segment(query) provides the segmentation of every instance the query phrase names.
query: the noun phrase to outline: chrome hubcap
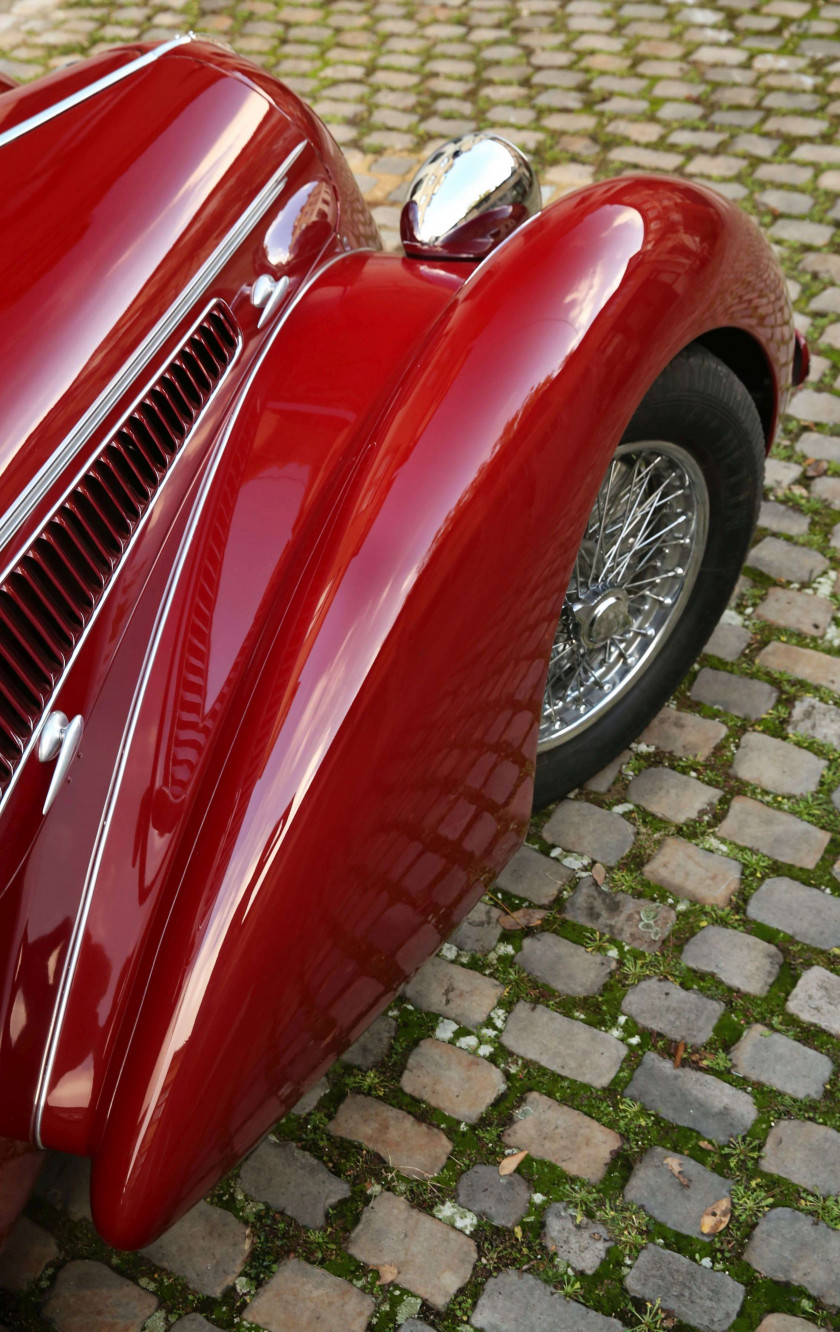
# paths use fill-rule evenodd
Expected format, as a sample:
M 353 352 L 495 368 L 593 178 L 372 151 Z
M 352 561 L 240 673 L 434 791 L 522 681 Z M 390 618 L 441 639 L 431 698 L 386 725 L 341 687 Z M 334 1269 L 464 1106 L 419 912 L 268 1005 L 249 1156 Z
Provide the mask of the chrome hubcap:
M 622 587 L 603 589 L 595 588 L 593 597 L 588 595 L 581 601 L 572 603 L 572 608 L 581 642 L 587 648 L 600 647 L 612 637 L 626 634 L 632 626 L 632 620 L 627 593 Z
M 619 446 L 596 499 L 575 564 L 552 651 L 541 718 L 539 751 L 551 749 L 589 726 L 622 696 L 653 662 L 681 616 L 702 562 L 708 531 L 709 497 L 702 471 L 692 456 L 679 446 L 660 440 Z

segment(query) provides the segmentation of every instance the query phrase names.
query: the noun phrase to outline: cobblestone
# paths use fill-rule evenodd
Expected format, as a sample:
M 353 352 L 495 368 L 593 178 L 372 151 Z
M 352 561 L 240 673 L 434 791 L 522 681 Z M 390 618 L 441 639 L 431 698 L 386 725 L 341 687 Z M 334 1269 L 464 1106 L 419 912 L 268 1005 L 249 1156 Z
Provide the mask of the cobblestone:
M 762 1171 L 779 1175 L 800 1185 L 812 1192 L 828 1196 L 840 1194 L 840 1133 L 824 1125 L 798 1120 L 783 1120 L 773 1125 L 767 1137 L 761 1162 Z
M 345 1052 L 342 1057 L 343 1061 L 355 1067 L 363 1069 L 370 1069 L 385 1058 L 390 1048 L 396 1029 L 396 1023 L 386 1015 L 380 1015 Z
M 840 898 L 780 875 L 765 881 L 753 895 L 746 906 L 748 916 L 814 946 L 829 949 L 840 947 Z
M 683 949 L 682 958 L 685 964 L 695 970 L 715 974 L 730 987 L 756 995 L 765 995 L 776 978 L 783 961 L 783 955 L 775 946 L 753 936 L 731 929 L 710 925 L 703 928 L 689 940 Z
M 750 641 L 751 635 L 749 630 L 740 625 L 721 622 L 715 628 L 704 649 L 705 654 L 718 657 L 728 662 L 734 662 L 742 655 Z
M 621 1136 L 588 1116 L 539 1093 L 530 1091 L 525 1097 L 510 1126 L 502 1136 L 505 1144 L 557 1165 L 569 1174 L 597 1183 L 602 1180 L 613 1157 L 623 1145 Z
M 469 1278 L 478 1256 L 475 1244 L 470 1238 L 451 1227 L 411 1207 L 405 1199 L 383 1191 L 367 1208 L 347 1244 L 348 1253 L 370 1267 L 395 1266 L 397 1283 L 428 1301 L 434 1308 L 443 1309 Z
M 798 479 L 802 471 L 802 465 L 770 456 L 765 463 L 765 486 L 774 491 L 782 491 L 786 489 Z
M 840 438 L 806 431 L 797 442 L 798 449 L 808 457 L 840 463 Z M 816 310 L 828 308 L 825 301 L 827 293 L 823 293 L 821 298 L 815 298 L 808 307 Z M 825 188 L 825 177 L 830 175 L 840 181 L 840 173 L 834 172 L 821 175 L 819 183 Z M 836 299 L 838 288 L 831 288 L 834 299 L 830 307 L 837 313 L 838 303 Z
M 773 501 L 763 501 L 760 508 L 759 526 L 771 531 L 793 536 L 800 536 L 809 533 L 810 521 L 808 515 L 786 505 Z
M 714 748 L 727 735 L 727 728 L 723 723 L 702 717 L 696 714 L 666 707 L 654 719 L 640 737 L 642 742 L 681 757 L 708 758 Z
M 683 1041 L 690 1045 L 701 1046 L 707 1041 L 724 1010 L 723 1003 L 693 990 L 684 990 L 669 980 L 651 978 L 640 982 L 627 992 L 622 1002 L 622 1012 L 632 1017 L 638 1024 L 665 1035 L 678 1042 Z
M 566 800 L 560 803 L 542 829 L 545 840 L 562 847 L 566 850 L 583 854 L 608 866 L 615 865 L 634 843 L 634 829 L 625 819 L 586 801 L 578 800 Z
M 426 1178 L 437 1174 L 445 1163 L 451 1148 L 450 1140 L 439 1130 L 418 1121 L 406 1112 L 366 1096 L 351 1094 L 345 1099 L 328 1128 L 333 1135 L 358 1141 L 382 1157 L 401 1173 L 413 1178 Z
M 511 1012 L 501 1037 L 502 1043 L 515 1054 L 530 1059 L 559 1074 L 598 1087 L 605 1087 L 612 1081 L 626 1053 L 626 1046 L 616 1038 L 584 1023 L 566 1017 L 540 1005 L 532 1005 L 519 1001 Z
M 41 1275 L 44 1268 L 58 1257 L 58 1247 L 50 1234 L 25 1216 L 20 1216 L 14 1226 L 0 1255 L 0 1286 L 13 1290 L 22 1290 Z
M 805 971 L 798 980 L 786 1004 L 787 1010 L 805 1022 L 816 1026 L 840 1038 L 840 977 L 820 966 L 814 966 Z
M 77 1260 L 69 1263 L 59 1272 L 55 1285 L 43 1307 L 44 1315 L 62 1332 L 90 1332 L 97 1322 L 100 1326 L 117 1328 L 122 1332 L 139 1332 L 145 1322 L 156 1310 L 158 1303 L 157 1297 L 116 1273 L 102 1263 L 89 1260 Z
M 726 1332 L 739 1313 L 745 1292 L 744 1287 L 724 1273 L 711 1270 L 667 1249 L 649 1244 L 643 1250 L 626 1279 L 626 1285 L 631 1294 L 650 1302 L 660 1299 L 663 1308 L 672 1312 L 680 1319 L 707 1332 Z
M 218 1296 L 234 1281 L 247 1259 L 252 1243 L 246 1227 L 227 1211 L 202 1201 L 197 1204 L 157 1240 L 143 1251 L 146 1256 L 180 1276 L 205 1295 Z
M 754 613 L 758 619 L 810 636 L 823 637 L 835 612 L 832 603 L 826 598 L 785 588 L 771 588 Z
M 538 906 L 549 906 L 555 899 L 560 888 L 566 884 L 571 877 L 572 870 L 527 845 L 520 848 L 496 881 L 497 887 L 529 901 Z
M 521 1332 L 526 1328 L 531 1332 L 622 1332 L 622 1324 L 615 1319 L 597 1313 L 552 1291 L 550 1287 L 531 1274 L 515 1271 L 508 1271 L 492 1278 L 487 1284 L 471 1317 L 471 1324 L 482 1332 Z
M 793 734 L 804 735 L 836 748 L 840 745 L 840 708 L 809 697 L 798 698 L 792 710 L 788 730 Z
M 775 1280 L 801 1285 L 826 1304 L 834 1306 L 840 1303 L 840 1233 L 824 1224 L 789 1208 L 776 1208 L 767 1213 L 759 1222 L 746 1249 L 745 1258 L 757 1271 Z
M 705 850 L 681 838 L 668 837 L 662 843 L 654 857 L 644 867 L 643 873 L 651 881 L 684 898 L 710 905 L 726 906 L 740 887 L 741 865 L 735 859 Z
M 692 699 L 721 709 L 732 714 L 756 721 L 773 707 L 778 696 L 778 691 L 766 682 L 745 677 L 703 666 L 690 690 Z
M 758 653 L 757 663 L 769 670 L 781 672 L 840 693 L 840 658 L 810 649 L 804 648 L 774 640 Z
M 649 767 L 633 778 L 628 787 L 628 799 L 653 813 L 674 823 L 682 823 L 692 821 L 712 809 L 722 793 L 721 789 L 712 787 L 696 779 L 665 768 Z
M 703 1135 L 721 1142 L 746 1132 L 755 1120 L 757 1112 L 752 1097 L 747 1093 L 731 1086 L 710 1075 L 688 1068 L 675 1068 L 672 1062 L 652 1052 L 646 1052 L 624 1095 L 631 1099 L 637 1100 L 670 1122 L 695 1130 Z
M 501 928 L 498 922 L 498 908 L 485 902 L 479 902 L 465 917 L 451 936 L 449 941 L 459 950 L 486 955 L 494 948 L 501 934 Z
M 359 1290 L 349 1282 L 295 1258 L 290 1258 L 283 1262 L 276 1273 L 247 1308 L 247 1318 L 272 1332 L 316 1332 L 328 1328 L 341 1328 L 343 1332 L 364 1332 L 374 1311 L 374 1301 L 371 1296 Z
M 613 1243 L 611 1235 L 605 1227 L 596 1222 L 572 1212 L 564 1204 L 552 1204 L 545 1212 L 543 1238 L 546 1246 L 556 1257 L 576 1271 L 593 1274 L 606 1256 Z
M 402 1089 L 419 1100 L 423 1100 L 457 1119 L 470 1123 L 474 1123 L 506 1087 L 505 1079 L 499 1070 L 486 1059 L 437 1040 L 425 1039 L 411 1053 L 400 1082 Z
M 614 784 L 623 766 L 632 756 L 632 751 L 624 750 L 605 768 L 584 783 L 585 789 L 601 793 L 609 791 Z
M 528 1209 L 531 1196 L 531 1189 L 526 1180 L 517 1172 L 503 1177 L 495 1166 L 479 1165 L 466 1172 L 459 1180 L 457 1190 L 457 1200 L 459 1204 L 476 1214 L 486 1218 L 496 1225 L 511 1228 L 520 1221 Z
M 598 886 L 590 875 L 582 879 L 565 905 L 565 913 L 568 919 L 616 938 L 631 946 L 650 952 L 657 951 L 669 933 L 676 919 L 673 909 L 660 903 L 634 898 L 626 894 Z
M 542 933 L 526 937 L 517 959 L 518 964 L 531 974 L 561 994 L 572 995 L 593 995 L 600 992 L 610 975 L 617 967 L 613 959 L 590 952 L 558 935 Z
M 811 869 L 817 865 L 830 839 L 830 835 L 812 824 L 786 812 L 772 809 L 760 802 L 747 797 L 736 796 L 718 830 L 720 836 L 738 844 L 751 848 L 780 861 L 802 868 Z
M 808 584 L 828 567 L 828 560 L 817 551 L 774 537 L 766 537 L 751 550 L 746 562 L 748 566 L 757 569 L 773 578 Z
M 773 1087 L 793 1097 L 814 1098 L 821 1096 L 833 1071 L 833 1064 L 828 1057 L 760 1024 L 753 1024 L 731 1050 L 732 1070 L 744 1077 Z
M 655 1219 L 676 1232 L 708 1241 L 701 1228 L 701 1220 L 706 1209 L 730 1195 L 730 1182 L 689 1157 L 660 1147 L 650 1149 L 634 1168 L 624 1192 L 625 1199 L 642 1207 Z
M 405 997 L 418 1008 L 437 1013 L 469 1028 L 477 1028 L 484 1022 L 501 995 L 503 987 L 500 983 L 475 971 L 452 964 L 438 957 L 432 957 L 417 973 L 404 990 Z
M 818 787 L 826 762 L 806 750 L 758 732 L 748 732 L 741 740 L 732 765 L 733 774 L 743 780 L 784 795 L 801 796 L 808 794 Z
M 778 1313 L 767 1315 L 758 1326 L 755 1332 L 814 1332 L 816 1325 L 798 1317 Z
M 291 1112 L 300 1115 L 306 1115 L 315 1107 L 329 1088 L 328 1079 L 324 1076 L 308 1089 L 294 1106 Z
M 275 1143 L 265 1139 L 240 1168 L 240 1182 L 245 1192 L 290 1216 L 304 1226 L 315 1229 L 323 1229 L 328 1209 L 351 1194 L 349 1186 L 330 1172 L 322 1163 L 290 1142 Z

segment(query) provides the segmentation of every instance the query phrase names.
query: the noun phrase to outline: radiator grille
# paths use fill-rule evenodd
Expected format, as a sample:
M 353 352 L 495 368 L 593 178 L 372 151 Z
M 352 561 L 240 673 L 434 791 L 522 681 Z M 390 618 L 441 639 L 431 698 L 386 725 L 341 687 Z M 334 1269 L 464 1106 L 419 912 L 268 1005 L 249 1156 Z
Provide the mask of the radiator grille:
M 214 305 L 30 545 L 0 587 L 0 799 L 5 793 L 54 689 L 142 517 L 195 422 L 236 354 L 239 335 L 231 315 L 221 303 Z

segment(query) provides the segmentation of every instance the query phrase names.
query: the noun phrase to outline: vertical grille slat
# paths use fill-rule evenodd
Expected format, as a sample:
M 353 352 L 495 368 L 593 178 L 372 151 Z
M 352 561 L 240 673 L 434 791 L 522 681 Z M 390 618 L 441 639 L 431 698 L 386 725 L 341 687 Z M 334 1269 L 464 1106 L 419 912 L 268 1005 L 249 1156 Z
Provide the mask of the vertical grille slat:
M 0 801 L 5 794 L 61 676 L 148 507 L 191 430 L 237 353 L 240 335 L 230 312 L 218 302 L 196 327 L 80 479 L 39 532 L 0 586 Z
M 95 602 L 94 592 L 101 583 L 94 567 L 87 561 L 81 548 L 71 541 L 66 530 L 57 522 L 53 521 L 39 539 L 41 544 L 40 555 L 43 564 L 47 566 L 54 580 L 66 591 L 73 606 L 81 612 L 84 621 Z
M 68 594 L 60 579 L 55 577 L 52 562 L 45 559 L 45 549 L 42 545 L 43 538 L 39 538 L 35 545 L 22 562 L 22 566 L 30 577 L 39 595 L 52 609 L 53 613 L 66 628 L 74 640 L 80 634 L 84 626 L 84 619 L 77 609 L 72 596 Z
M 88 540 L 95 545 L 101 556 L 107 563 L 109 569 L 113 568 L 123 549 L 123 544 L 107 521 L 95 493 L 87 481 L 78 486 L 76 491 L 68 502 L 66 507 L 78 523 L 84 527 Z M 100 474 L 101 461 L 91 473 L 102 485 Z
M 66 658 L 72 650 L 74 638 L 61 617 L 55 613 L 51 603 L 39 590 L 31 570 L 26 571 L 22 568 L 14 572 L 8 580 L 5 590 L 32 624 L 42 629 L 50 644 Z
M 119 514 L 129 534 L 134 529 L 145 506 L 138 503 L 131 485 L 126 483 L 119 467 L 119 457 L 107 457 L 102 455 L 90 473 L 96 482 L 107 506 L 107 514 L 102 507 L 102 499 L 97 506 L 95 494 L 90 497 L 90 505 L 100 519 L 98 529 L 103 544 L 110 544 L 114 550 L 114 555 L 118 558 L 124 546 L 125 537 L 120 538 L 112 527 L 108 526 L 107 515 L 114 509 Z
M 26 608 L 5 589 L 0 595 L 0 621 L 5 626 L 5 630 L 35 662 L 44 676 L 52 682 L 57 676 L 64 664 L 65 658 L 56 645 L 27 612 Z

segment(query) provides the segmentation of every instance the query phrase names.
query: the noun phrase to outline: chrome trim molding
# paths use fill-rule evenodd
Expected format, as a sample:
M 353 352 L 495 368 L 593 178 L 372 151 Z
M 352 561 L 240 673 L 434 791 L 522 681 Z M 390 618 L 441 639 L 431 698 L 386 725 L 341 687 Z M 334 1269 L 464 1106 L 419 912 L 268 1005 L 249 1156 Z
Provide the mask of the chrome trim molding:
M 326 262 L 303 282 L 268 334 L 252 368 L 241 388 L 236 406 L 208 461 L 207 471 L 202 483 L 158 612 L 119 748 L 119 758 L 112 777 L 90 862 L 64 966 L 36 1090 L 32 1122 L 32 1139 L 39 1148 L 43 1147 L 41 1129 L 44 1108 L 78 959 L 111 824 L 150 677 L 183 568 L 215 477 L 249 391 L 275 339 L 303 296 L 329 268 L 348 256 L 343 252 Z
M 218 274 L 235 251 L 245 234 L 263 215 L 280 194 L 286 183 L 288 171 L 307 145 L 305 139 L 297 144 L 173 303 L 136 349 L 119 373 L 108 385 L 15 502 L 0 520 L 0 547 L 12 538 L 74 456 L 80 451 L 146 363 L 159 349 L 193 304 Z M 21 550 L 7 564 L 0 576 L 1 583 L 20 558 Z
M 7 130 L 0 133 L 0 148 L 130 76 L 150 64 L 174 48 L 195 40 L 195 35 L 191 32 L 176 37 L 160 45 L 62 99 Z

